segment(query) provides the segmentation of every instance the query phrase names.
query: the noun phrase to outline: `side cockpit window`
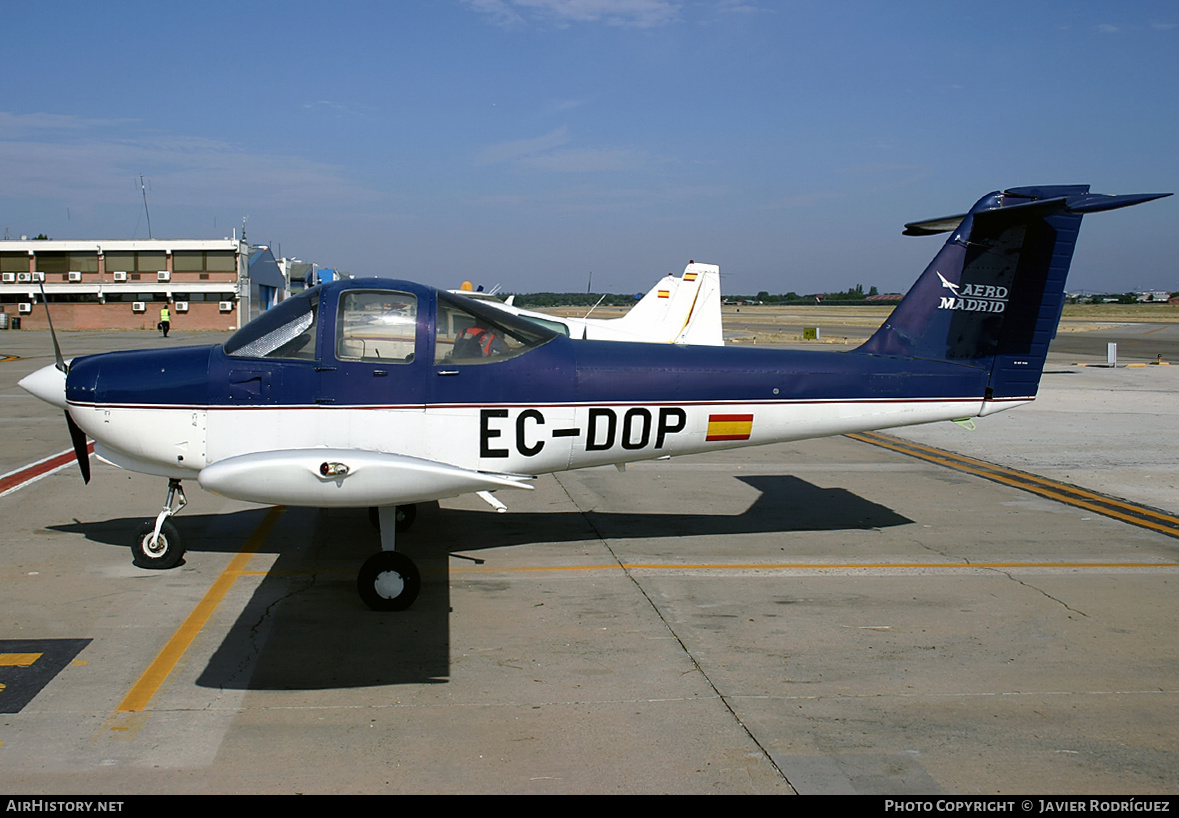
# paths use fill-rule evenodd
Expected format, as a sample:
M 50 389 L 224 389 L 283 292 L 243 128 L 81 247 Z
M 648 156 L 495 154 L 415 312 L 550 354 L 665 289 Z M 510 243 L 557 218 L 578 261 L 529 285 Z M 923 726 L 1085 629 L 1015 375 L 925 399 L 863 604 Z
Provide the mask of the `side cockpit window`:
M 416 354 L 417 298 L 411 294 L 393 291 L 350 290 L 341 294 L 336 324 L 336 357 L 341 360 L 393 363 L 411 363 Z
M 435 330 L 435 364 L 469 364 L 498 362 L 517 356 L 544 343 L 556 335 L 553 331 L 540 325 L 472 300 L 439 292 Z
M 232 335 L 222 346 L 227 355 L 242 357 L 260 357 L 305 360 L 314 360 L 316 349 L 316 317 L 318 313 L 318 291 L 316 287 L 284 301 L 259 316 Z

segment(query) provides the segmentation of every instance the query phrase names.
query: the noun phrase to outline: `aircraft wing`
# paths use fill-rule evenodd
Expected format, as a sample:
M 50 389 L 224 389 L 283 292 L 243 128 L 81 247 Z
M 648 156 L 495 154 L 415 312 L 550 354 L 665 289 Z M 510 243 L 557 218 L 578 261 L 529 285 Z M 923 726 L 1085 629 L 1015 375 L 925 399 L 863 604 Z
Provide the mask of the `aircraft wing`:
M 227 497 L 256 503 L 313 507 L 359 507 L 399 505 L 445 498 L 471 492 L 505 489 L 532 489 L 531 476 L 473 471 L 438 462 L 392 453 L 345 449 L 308 448 L 254 453 L 227 458 L 207 466 L 199 472 L 198 481 L 202 488 Z

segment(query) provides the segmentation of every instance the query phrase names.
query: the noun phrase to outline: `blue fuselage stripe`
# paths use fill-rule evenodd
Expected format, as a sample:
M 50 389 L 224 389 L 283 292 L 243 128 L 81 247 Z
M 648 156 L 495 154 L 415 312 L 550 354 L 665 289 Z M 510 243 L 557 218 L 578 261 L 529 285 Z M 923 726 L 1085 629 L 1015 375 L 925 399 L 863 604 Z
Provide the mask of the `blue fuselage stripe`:
M 793 403 L 887 401 L 975 400 L 984 397 L 988 372 L 983 366 L 851 353 L 744 349 L 581 341 L 558 337 L 527 353 L 501 362 L 445 368 L 458 374 L 439 377 L 440 368 L 425 360 L 404 366 L 320 365 L 315 362 L 226 356 L 219 346 L 107 354 L 76 359 L 69 376 L 66 398 L 75 405 L 235 408 L 286 407 L 349 408 L 644 404 Z

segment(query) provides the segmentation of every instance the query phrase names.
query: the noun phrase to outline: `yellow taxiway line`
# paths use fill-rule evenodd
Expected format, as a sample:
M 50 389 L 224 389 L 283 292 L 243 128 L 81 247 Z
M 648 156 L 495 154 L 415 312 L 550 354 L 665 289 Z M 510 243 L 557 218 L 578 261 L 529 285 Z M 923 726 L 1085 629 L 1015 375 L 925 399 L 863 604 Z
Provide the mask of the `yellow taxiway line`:
M 189 616 L 142 675 L 117 709 L 117 713 L 141 712 L 146 708 L 172 672 L 181 658 L 209 619 L 251 558 L 259 549 L 285 508 L 277 506 L 269 509 L 266 516 L 247 541 L 240 552 L 236 554 Z
M 1174 537 L 1179 537 L 1179 517 L 1166 512 L 1016 469 L 1001 466 L 877 432 L 849 433 L 848 437 L 1003 484 Z

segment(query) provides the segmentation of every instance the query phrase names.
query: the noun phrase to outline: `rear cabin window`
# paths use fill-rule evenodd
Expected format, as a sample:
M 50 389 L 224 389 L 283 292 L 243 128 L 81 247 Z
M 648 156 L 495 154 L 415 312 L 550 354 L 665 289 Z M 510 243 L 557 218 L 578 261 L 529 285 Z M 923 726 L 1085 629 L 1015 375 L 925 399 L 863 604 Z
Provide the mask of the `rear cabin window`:
M 499 362 L 519 355 L 548 341 L 556 335 L 552 330 L 531 321 L 463 297 L 439 292 L 435 328 L 435 364 L 475 364 Z

